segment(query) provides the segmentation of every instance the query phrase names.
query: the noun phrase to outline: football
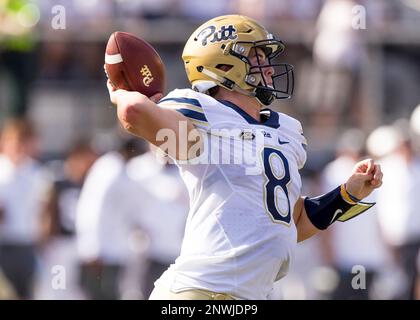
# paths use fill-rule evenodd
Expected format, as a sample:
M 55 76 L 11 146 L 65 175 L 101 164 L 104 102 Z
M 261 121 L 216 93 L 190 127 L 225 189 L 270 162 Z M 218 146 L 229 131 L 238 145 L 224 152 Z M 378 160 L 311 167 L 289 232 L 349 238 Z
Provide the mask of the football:
M 114 88 L 132 91 L 137 91 L 149 97 L 157 93 L 164 93 L 165 85 L 165 70 L 164 65 L 159 55 L 153 47 L 147 42 L 137 37 L 130 33 L 124 32 L 113 32 L 107 43 L 105 54 L 105 70 L 110 81 Z

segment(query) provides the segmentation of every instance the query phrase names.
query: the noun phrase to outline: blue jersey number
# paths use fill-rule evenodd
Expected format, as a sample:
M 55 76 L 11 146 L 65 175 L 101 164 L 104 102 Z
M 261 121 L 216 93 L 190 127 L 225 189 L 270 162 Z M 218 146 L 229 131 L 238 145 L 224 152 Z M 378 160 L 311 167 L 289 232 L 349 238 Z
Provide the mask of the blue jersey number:
M 288 161 L 281 151 L 270 147 L 263 148 L 263 156 L 264 174 L 267 180 L 264 186 L 264 199 L 267 211 L 271 216 L 274 221 L 289 224 L 291 219 L 291 213 L 289 196 L 287 186 L 290 181 L 290 174 Z M 283 167 L 281 175 L 275 176 L 272 159 L 276 156 L 280 161 Z M 286 197 L 280 197 L 287 201 L 286 205 L 287 209 L 283 212 L 277 204 L 278 199 L 276 192 L 283 192 Z

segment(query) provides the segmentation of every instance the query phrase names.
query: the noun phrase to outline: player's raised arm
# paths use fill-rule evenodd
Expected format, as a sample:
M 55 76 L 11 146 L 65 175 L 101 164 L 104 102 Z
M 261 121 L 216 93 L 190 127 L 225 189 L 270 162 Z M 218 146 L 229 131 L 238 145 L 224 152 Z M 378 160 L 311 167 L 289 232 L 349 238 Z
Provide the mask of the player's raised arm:
M 107 83 L 111 102 L 117 106 L 117 112 L 118 118 L 124 128 L 130 133 L 145 139 L 158 147 L 168 141 L 160 139 L 157 139 L 159 131 L 162 130 L 173 132 L 170 136 L 176 138 L 176 146 L 167 150 L 170 156 L 177 159 L 184 160 L 188 159 L 188 152 L 191 146 L 198 142 L 194 140 L 188 141 L 188 135 L 196 128 L 189 119 L 175 110 L 160 108 L 156 103 L 164 96 L 160 93 L 154 95 L 149 98 L 141 93 L 134 91 L 128 91 L 120 89 L 114 89 L 109 81 Z M 181 148 L 185 143 L 187 141 L 186 148 Z
M 326 229 L 333 223 L 338 220 L 343 222 L 355 217 L 372 207 L 375 203 L 365 203 L 360 201 L 366 197 L 375 189 L 381 187 L 383 174 L 381 170 L 380 165 L 375 163 L 372 159 L 367 159 L 357 163 L 354 168 L 353 172 L 346 183 L 323 195 L 314 198 L 302 197 L 297 200 L 294 211 L 294 219 L 298 232 L 298 242 L 308 239 L 320 231 Z

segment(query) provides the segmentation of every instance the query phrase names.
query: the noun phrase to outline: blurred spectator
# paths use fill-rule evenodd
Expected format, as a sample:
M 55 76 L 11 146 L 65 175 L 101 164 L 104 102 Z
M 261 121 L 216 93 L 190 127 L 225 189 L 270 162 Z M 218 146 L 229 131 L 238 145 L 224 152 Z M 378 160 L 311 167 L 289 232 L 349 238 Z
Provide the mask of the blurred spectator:
M 28 105 L 28 98 L 30 89 L 34 79 L 36 63 L 35 64 L 36 56 L 35 52 L 36 42 L 36 37 L 34 31 L 34 27 L 39 19 L 39 9 L 33 1 L 25 0 L 0 0 L 0 69 L 3 68 L 10 79 L 10 91 L 12 95 L 10 98 L 10 112 L 11 116 L 23 116 L 26 112 Z
M 372 295 L 373 282 L 381 270 L 386 261 L 386 249 L 380 236 L 377 213 L 374 206 L 373 212 L 369 212 L 353 219 L 344 225 L 340 223 L 333 226 L 322 234 L 323 246 L 326 262 L 334 268 L 338 274 L 339 278 L 337 286 L 331 295 L 331 299 L 365 299 L 374 298 Z M 337 149 L 336 159 L 327 165 L 324 170 L 322 176 L 322 181 L 323 193 L 343 183 L 345 179 L 352 171 L 354 166 L 360 159 L 363 153 L 364 145 L 364 134 L 355 128 L 344 132 L 338 142 Z M 366 288 L 358 289 L 352 287 L 352 280 L 356 276 L 353 272 L 352 268 L 357 265 L 364 267 L 366 272 L 366 276 L 365 280 Z M 363 201 L 370 202 L 374 202 L 375 193 Z
M 48 177 L 39 164 L 34 160 L 35 150 L 35 132 L 31 123 L 26 120 L 21 119 L 17 120 L 9 120 L 4 126 L 0 141 L 1 148 L 0 161 L 0 210 L 1 214 L 0 223 L 0 267 L 20 299 L 32 299 L 34 278 L 36 269 L 36 245 L 39 239 L 40 229 L 41 210 L 48 184 Z
M 189 199 L 186 187 L 179 174 L 179 170 L 174 164 L 162 164 L 163 159 L 158 160 L 159 154 L 150 152 L 136 159 L 130 165 L 129 172 L 132 177 L 143 185 L 149 193 L 151 198 L 151 203 L 150 212 L 141 216 L 142 225 L 150 239 L 150 245 L 147 253 L 146 270 L 144 275 L 143 288 L 144 297 L 148 298 L 154 287 L 154 283 L 161 275 L 175 260 L 179 255 L 184 234 L 185 224 L 189 207 Z
M 354 14 L 353 9 L 357 2 L 350 0 L 326 0 L 317 21 L 317 32 L 314 42 L 313 49 L 314 69 L 307 72 L 311 75 L 302 81 L 304 82 L 306 96 L 304 102 L 312 114 L 312 125 L 323 130 L 335 130 L 342 120 L 348 121 L 350 126 L 355 124 L 357 113 L 351 112 L 353 107 L 357 106 L 359 77 L 363 59 L 366 54 L 360 31 L 353 26 Z M 346 113 L 346 117 L 341 116 Z
M 357 5 L 357 2 L 350 0 L 326 0 L 318 18 L 317 25 L 318 33 L 314 45 L 314 59 L 319 65 L 328 68 L 346 69 L 350 71 L 358 69 L 363 52 L 363 48 L 360 42 L 360 36 L 358 36 L 356 26 L 353 26 L 354 18 L 353 8 Z
M 47 197 L 44 210 L 43 229 L 42 235 L 43 249 L 42 255 L 44 266 L 44 278 L 40 287 L 39 298 L 54 299 L 80 299 L 82 296 L 77 286 L 78 282 L 78 262 L 76 248 L 75 226 L 76 210 L 77 202 L 79 198 L 82 186 L 88 171 L 95 160 L 97 156 L 91 146 L 85 142 L 81 142 L 74 145 L 68 154 L 64 163 L 63 174 L 56 178 Z M 66 286 L 65 290 L 55 290 L 51 286 L 51 274 L 52 268 L 57 265 L 64 267 L 66 271 Z
M 420 187 L 420 158 L 414 151 L 407 131 L 409 127 L 408 121 L 398 121 L 392 126 L 381 127 L 372 132 L 368 140 L 368 146 L 371 153 L 382 156 L 380 160 L 384 174 L 384 184 L 377 192 L 377 207 L 381 229 L 387 243 L 391 247 L 395 263 L 399 265 L 406 275 L 406 282 L 405 291 L 395 298 L 413 299 L 417 272 L 416 263 L 417 254 L 420 248 L 420 217 L 417 200 Z
M 54 182 L 47 199 L 45 213 L 46 216 L 44 228 L 44 233 L 45 241 L 49 241 L 51 237 L 58 236 L 70 236 L 74 235 L 75 229 L 75 211 L 80 192 L 87 173 L 97 157 L 95 152 L 89 144 L 85 142 L 75 144 L 69 152 L 64 163 L 63 176 L 57 178 Z
M 139 138 L 131 138 L 122 144 L 119 150 L 106 153 L 95 162 L 90 170 L 82 189 L 76 212 L 76 223 L 77 245 L 81 266 L 81 285 L 89 299 L 121 299 L 120 286 L 120 280 L 132 253 L 130 245 L 131 236 L 136 228 L 140 227 L 139 216 L 148 210 L 149 197 L 144 189 L 136 182 L 127 175 L 127 164 L 129 160 L 145 151 L 144 143 Z

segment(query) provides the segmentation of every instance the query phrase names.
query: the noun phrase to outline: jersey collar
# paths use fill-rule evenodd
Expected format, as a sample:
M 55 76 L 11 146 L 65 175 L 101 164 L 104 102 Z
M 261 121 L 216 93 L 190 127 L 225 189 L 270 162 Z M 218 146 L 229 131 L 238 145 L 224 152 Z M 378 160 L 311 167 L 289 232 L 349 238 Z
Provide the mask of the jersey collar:
M 250 124 L 258 125 L 262 125 L 270 127 L 276 129 L 280 127 L 279 121 L 279 117 L 277 112 L 275 112 L 268 108 L 262 109 L 260 113 L 262 121 L 258 121 L 251 116 L 242 109 L 235 104 L 229 101 L 225 100 L 218 100 L 219 102 L 228 107 L 232 109 L 238 113 Z

